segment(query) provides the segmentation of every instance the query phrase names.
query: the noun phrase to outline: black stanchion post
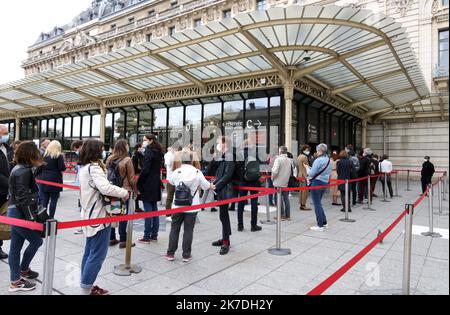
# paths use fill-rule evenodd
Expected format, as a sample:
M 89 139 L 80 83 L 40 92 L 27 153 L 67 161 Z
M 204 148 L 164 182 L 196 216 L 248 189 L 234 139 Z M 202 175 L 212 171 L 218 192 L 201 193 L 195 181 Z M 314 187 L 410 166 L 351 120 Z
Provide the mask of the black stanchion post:
M 425 236 L 429 237 L 438 238 L 442 237 L 442 235 L 438 233 L 434 232 L 434 228 L 433 203 L 433 186 L 431 183 L 428 187 L 428 191 L 429 209 L 429 231 L 427 232 L 423 232 L 422 235 Z
M 46 234 L 45 242 L 44 265 L 44 277 L 42 285 L 42 295 L 52 295 L 53 290 L 54 270 L 56 249 L 57 229 L 57 220 L 52 219 L 45 222 L 45 236 Z
M 114 274 L 120 276 L 129 276 L 134 273 L 135 274 L 139 273 L 143 270 L 140 266 L 131 264 L 132 250 L 133 229 L 133 225 L 134 221 L 130 220 L 127 225 L 127 237 L 126 246 L 125 263 L 114 267 Z M 132 192 L 131 197 L 128 201 L 128 214 L 135 214 L 135 209 L 134 194 Z
M 406 209 L 407 213 L 405 219 L 404 247 L 403 268 L 403 274 L 402 295 L 410 295 L 410 289 L 411 267 L 411 259 L 412 237 L 412 231 L 414 210 L 414 206 L 409 204 L 410 205 L 406 205 Z
M 292 254 L 290 249 L 285 249 L 281 248 L 281 211 L 282 203 L 281 188 L 277 188 L 277 216 L 276 237 L 276 247 L 274 248 L 269 249 L 268 252 L 273 255 L 280 256 L 284 256 Z

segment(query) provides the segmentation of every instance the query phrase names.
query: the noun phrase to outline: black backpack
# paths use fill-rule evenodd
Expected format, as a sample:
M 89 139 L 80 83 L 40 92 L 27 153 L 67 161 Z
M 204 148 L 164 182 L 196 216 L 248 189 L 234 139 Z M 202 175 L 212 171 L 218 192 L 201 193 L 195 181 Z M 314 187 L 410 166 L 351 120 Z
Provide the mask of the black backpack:
M 249 160 L 248 156 L 244 162 L 244 179 L 247 181 L 252 181 L 259 180 L 261 176 L 260 169 L 260 163 L 257 159 L 253 160 Z
M 119 169 L 119 165 L 122 160 L 117 160 L 110 163 L 107 170 L 107 178 L 110 183 L 115 186 L 121 187 L 122 189 L 123 185 L 124 179 L 121 177 Z
M 191 206 L 193 202 L 193 196 L 190 189 L 184 182 L 180 182 L 175 189 L 174 198 L 174 202 L 175 206 Z

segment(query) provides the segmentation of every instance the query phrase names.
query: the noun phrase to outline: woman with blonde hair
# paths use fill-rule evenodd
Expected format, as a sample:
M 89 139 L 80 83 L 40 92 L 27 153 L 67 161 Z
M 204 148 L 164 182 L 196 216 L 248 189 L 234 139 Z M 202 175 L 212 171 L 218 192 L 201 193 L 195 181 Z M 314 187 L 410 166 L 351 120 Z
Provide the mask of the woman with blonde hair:
M 63 172 L 66 170 L 65 163 L 60 142 L 56 141 L 50 142 L 43 155 L 44 160 L 44 164 L 38 172 L 40 180 L 56 183 L 63 184 Z M 43 207 L 47 208 L 50 217 L 54 218 L 58 201 L 62 188 L 48 185 L 41 185 L 41 203 Z

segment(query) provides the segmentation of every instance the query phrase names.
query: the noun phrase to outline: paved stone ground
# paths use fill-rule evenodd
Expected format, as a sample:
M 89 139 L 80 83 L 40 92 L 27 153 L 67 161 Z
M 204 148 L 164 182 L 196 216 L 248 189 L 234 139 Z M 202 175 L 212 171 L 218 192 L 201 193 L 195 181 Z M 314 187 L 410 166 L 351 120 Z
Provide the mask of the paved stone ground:
M 245 295 L 274 294 L 305 294 L 343 265 L 376 237 L 379 229 L 384 230 L 397 218 L 404 208 L 404 203 L 412 203 L 419 197 L 420 183 L 414 182 L 410 187 L 414 190 L 407 193 L 405 183 L 401 182 L 399 191 L 402 196 L 387 203 L 381 202 L 381 198 L 375 198 L 373 206 L 377 211 L 364 210 L 365 205 L 355 208 L 350 218 L 356 219 L 357 223 L 346 223 L 338 221 L 343 217 L 339 207 L 331 206 L 330 194 L 326 195 L 324 202 L 330 226 L 326 232 L 313 232 L 308 229 L 315 223 L 314 212 L 299 212 L 298 207 L 298 195 L 293 195 L 291 199 L 293 222 L 282 222 L 282 247 L 292 249 L 292 255 L 281 257 L 271 255 L 266 251 L 275 245 L 275 225 L 264 225 L 261 232 L 253 233 L 249 231 L 250 213 L 245 213 L 246 231 L 239 233 L 236 228 L 236 212 L 231 213 L 233 231 L 231 252 L 226 256 L 219 256 L 218 249 L 211 246 L 211 242 L 217 240 L 222 233 L 218 214 L 206 211 L 199 214 L 200 223 L 196 225 L 193 248 L 194 261 L 187 264 L 181 262 L 181 253 L 177 252 L 177 260 L 169 263 L 162 258 L 167 248 L 169 225 L 165 226 L 165 218 L 161 219 L 162 226 L 158 244 L 138 245 L 133 250 L 133 263 L 140 265 L 144 271 L 130 277 L 120 277 L 113 274 L 113 267 L 124 262 L 124 251 L 116 247 L 109 250 L 108 257 L 100 273 L 97 284 L 118 295 L 168 295 L 206 295 L 229 294 Z M 386 239 L 373 250 L 325 293 L 338 295 L 357 294 L 400 294 L 402 282 L 403 238 L 404 220 L 389 235 Z M 449 244 L 448 235 L 449 223 L 448 216 L 435 216 L 435 227 L 446 233 L 446 238 L 434 239 L 418 235 L 413 235 L 411 288 L 413 294 L 449 294 Z M 55 269 L 54 294 L 79 294 L 79 269 L 85 240 L 82 235 L 74 235 L 72 230 L 64 230 L 58 234 Z M 78 220 L 79 216 L 76 206 L 77 192 L 65 191 L 60 199 L 56 218 L 61 221 Z M 426 199 L 416 210 L 414 226 L 428 227 L 428 204 Z M 9 267 L 5 262 L 0 262 L 0 294 L 8 294 Z M 42 271 L 44 247 L 42 247 L 32 265 L 33 270 Z M 143 222 L 135 222 L 134 240 L 142 236 Z M 449 202 L 444 201 L 444 214 L 449 212 Z M 40 283 L 38 289 L 28 294 L 40 294 Z M 381 197 L 381 187 L 379 183 L 376 191 Z M 9 246 L 7 241 L 3 249 L 8 250 Z M 260 219 L 264 219 L 266 215 L 260 214 Z M 437 197 L 435 203 L 437 212 Z

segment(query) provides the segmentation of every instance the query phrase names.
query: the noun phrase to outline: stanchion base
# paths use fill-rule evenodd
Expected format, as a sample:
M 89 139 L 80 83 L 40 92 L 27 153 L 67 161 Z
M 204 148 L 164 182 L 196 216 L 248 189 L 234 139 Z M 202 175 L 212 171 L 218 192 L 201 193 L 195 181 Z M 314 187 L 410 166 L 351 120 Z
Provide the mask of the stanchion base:
M 340 219 L 338 220 L 342 222 L 353 223 L 357 221 L 353 219 L 348 219 L 342 218 L 344 219 Z
M 362 209 L 366 210 L 371 211 L 377 211 L 373 208 L 369 207 L 365 207 Z
M 276 222 L 271 220 L 261 220 L 260 223 L 263 224 L 268 225 L 272 225 L 276 224 Z
M 397 198 L 402 197 L 402 195 L 395 195 L 393 196 Z
M 120 276 L 130 276 L 133 274 L 137 274 L 141 272 L 142 270 L 141 266 L 133 265 L 128 266 L 124 264 L 121 265 L 117 266 L 114 267 L 114 274 Z
M 407 189 L 404 191 L 413 191 L 411 189 Z
M 381 202 L 386 202 L 387 203 L 391 201 L 387 200 L 381 200 Z
M 434 212 L 435 215 L 443 216 L 447 216 L 450 214 L 448 213 L 444 213 Z
M 435 238 L 441 238 L 442 236 L 441 234 L 434 232 L 425 232 L 420 234 L 424 235 L 423 236 Z
M 277 256 L 284 256 L 291 255 L 291 249 L 273 248 L 268 250 L 269 254 Z

